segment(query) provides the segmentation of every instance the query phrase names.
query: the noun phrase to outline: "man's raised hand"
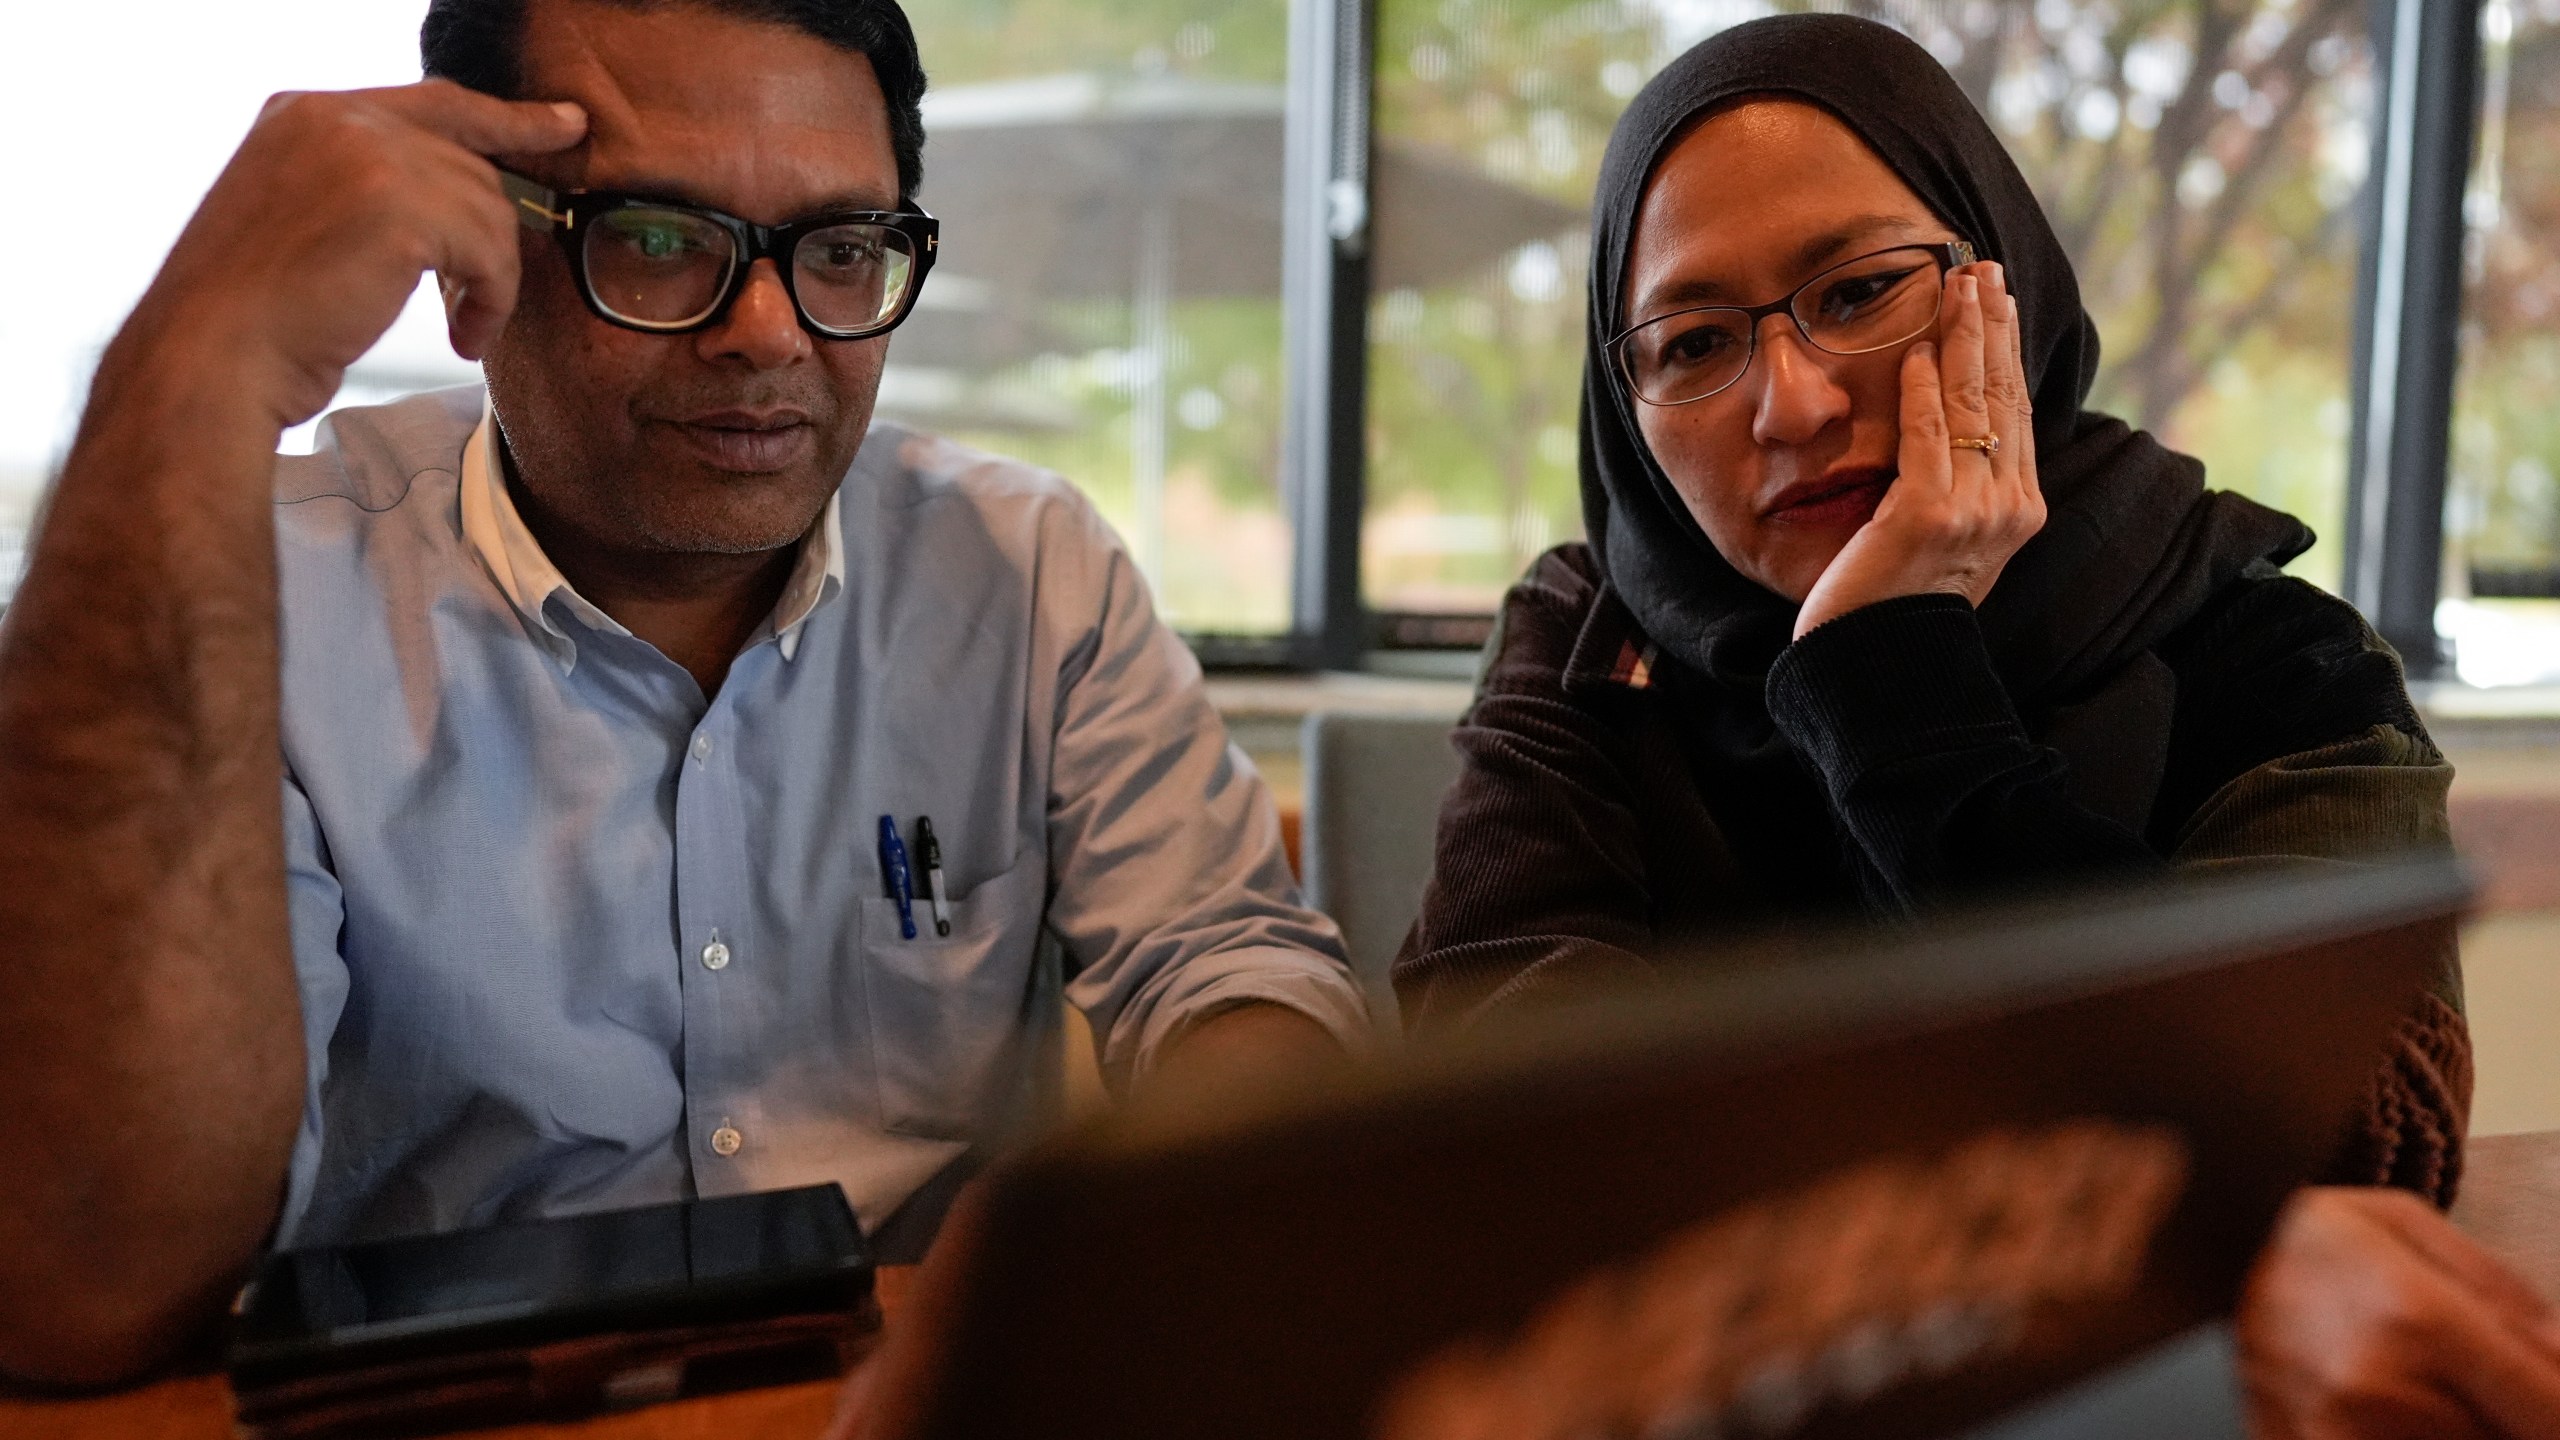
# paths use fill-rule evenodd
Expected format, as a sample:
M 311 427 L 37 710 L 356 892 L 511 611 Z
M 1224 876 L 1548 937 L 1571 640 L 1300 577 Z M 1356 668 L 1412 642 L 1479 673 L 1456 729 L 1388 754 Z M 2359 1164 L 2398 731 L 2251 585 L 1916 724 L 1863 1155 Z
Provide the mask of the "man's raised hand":
M 280 430 L 312 417 L 330 400 L 347 368 L 389 328 L 426 271 L 436 271 L 446 286 L 452 341 L 464 358 L 480 358 L 513 308 L 518 283 L 518 228 L 489 156 L 537 155 L 568 149 L 586 138 L 587 117 L 575 104 L 501 101 L 440 79 L 371 91 L 287 93 L 271 100 L 192 218 L 130 323 L 127 339 L 154 350 L 175 346 L 190 364 L 217 366 L 250 384 Z

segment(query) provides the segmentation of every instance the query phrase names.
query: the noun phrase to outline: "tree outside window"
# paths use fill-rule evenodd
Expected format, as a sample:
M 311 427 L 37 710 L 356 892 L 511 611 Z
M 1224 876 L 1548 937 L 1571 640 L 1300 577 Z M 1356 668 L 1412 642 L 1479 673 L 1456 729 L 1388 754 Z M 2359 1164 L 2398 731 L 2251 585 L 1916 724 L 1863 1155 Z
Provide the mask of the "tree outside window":
M 2213 484 L 2246 493 L 2334 531 L 2342 514 L 2359 191 L 2368 158 L 2371 57 L 2360 0 L 2160 0 L 2156 3 L 2043 0 L 1768 5 L 1683 0 L 1382 0 L 1378 71 L 1380 132 L 1449 148 L 1494 175 L 1586 207 L 1609 129 L 1625 102 L 1659 65 L 1717 29 L 1776 10 L 1843 9 L 1897 25 L 1944 61 L 2012 149 L 2073 256 L 2106 346 L 2094 401 L 2205 460 Z M 1538 550 L 1580 531 L 1575 452 L 1586 256 L 1578 232 L 1527 246 L 1458 285 L 1382 291 L 1374 308 L 1366 584 L 1381 610 L 1483 611 Z M 2325 541 L 2295 568 L 2320 583 L 2335 583 L 2337 549 Z

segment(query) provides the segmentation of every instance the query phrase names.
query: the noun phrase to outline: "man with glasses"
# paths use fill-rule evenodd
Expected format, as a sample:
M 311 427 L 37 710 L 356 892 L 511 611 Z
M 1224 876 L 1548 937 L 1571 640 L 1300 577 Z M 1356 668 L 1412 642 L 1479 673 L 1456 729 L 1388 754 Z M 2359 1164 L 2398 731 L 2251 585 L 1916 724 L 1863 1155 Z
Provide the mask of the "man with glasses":
M 1064 999 L 1085 1012 L 1111 1081 L 1197 1095 L 1352 1044 L 1365 1020 L 1334 931 L 1296 902 L 1267 796 L 1203 699 L 1198 672 L 1094 510 L 1057 478 L 870 420 L 885 349 L 935 262 L 938 228 L 918 207 L 923 71 L 892 0 L 433 0 L 423 38 L 430 83 L 364 94 L 281 97 L 262 115 L 108 353 L 0 646 L 0 904 L 21 947 L 0 1007 L 10 1185 L 0 1208 L 0 1371 L 73 1382 L 129 1374 L 197 1331 L 264 1244 L 330 1242 L 836 1179 L 892 1250 L 914 1244 L 972 1155 L 1042 1109 Z M 278 433 L 318 411 L 430 268 L 439 275 L 458 351 L 485 363 L 488 385 L 335 416 L 313 457 L 275 460 Z

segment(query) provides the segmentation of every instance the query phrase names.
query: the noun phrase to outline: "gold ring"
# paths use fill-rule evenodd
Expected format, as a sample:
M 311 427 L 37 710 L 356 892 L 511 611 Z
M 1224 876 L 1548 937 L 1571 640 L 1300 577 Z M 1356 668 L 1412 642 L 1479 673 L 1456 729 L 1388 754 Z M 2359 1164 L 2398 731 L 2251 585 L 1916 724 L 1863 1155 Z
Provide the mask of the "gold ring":
M 1996 433 L 1978 437 L 1957 437 L 1950 440 L 1950 447 L 1954 449 L 1978 450 L 1987 456 L 1997 455 L 2001 447 L 2000 437 Z

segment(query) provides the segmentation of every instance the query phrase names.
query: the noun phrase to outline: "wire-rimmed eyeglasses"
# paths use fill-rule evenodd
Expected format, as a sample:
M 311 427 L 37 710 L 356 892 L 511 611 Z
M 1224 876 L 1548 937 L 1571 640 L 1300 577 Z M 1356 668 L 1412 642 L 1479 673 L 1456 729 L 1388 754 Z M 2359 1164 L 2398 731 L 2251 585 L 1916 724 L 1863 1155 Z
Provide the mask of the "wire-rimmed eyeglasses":
M 717 324 L 742 290 L 755 260 L 772 258 L 804 328 L 822 338 L 848 340 L 878 335 L 896 327 L 909 314 L 938 250 L 939 221 L 926 214 L 901 211 L 830 211 L 769 228 L 707 208 L 627 192 L 551 190 L 504 170 L 500 182 L 525 227 L 557 235 L 585 303 L 601 320 L 648 333 L 681 334 Z
M 1755 357 L 1759 324 L 1771 315 L 1788 314 L 1808 343 L 1831 354 L 1856 355 L 1886 349 L 1926 334 L 1938 317 L 1947 272 L 1974 261 L 1974 249 L 1964 241 L 1894 247 L 1857 257 L 1824 270 L 1781 299 L 1757 307 L 1715 306 L 1686 309 L 1646 320 L 1612 337 L 1607 348 L 1637 399 L 1654 406 L 1680 405 L 1707 398 L 1735 384 Z

